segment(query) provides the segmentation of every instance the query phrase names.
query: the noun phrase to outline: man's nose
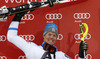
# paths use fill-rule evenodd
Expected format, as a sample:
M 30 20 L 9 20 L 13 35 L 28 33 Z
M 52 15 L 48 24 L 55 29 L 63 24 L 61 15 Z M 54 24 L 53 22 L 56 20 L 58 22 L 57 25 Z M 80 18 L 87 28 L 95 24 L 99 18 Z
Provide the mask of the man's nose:
M 53 35 L 52 35 L 49 37 L 53 39 Z

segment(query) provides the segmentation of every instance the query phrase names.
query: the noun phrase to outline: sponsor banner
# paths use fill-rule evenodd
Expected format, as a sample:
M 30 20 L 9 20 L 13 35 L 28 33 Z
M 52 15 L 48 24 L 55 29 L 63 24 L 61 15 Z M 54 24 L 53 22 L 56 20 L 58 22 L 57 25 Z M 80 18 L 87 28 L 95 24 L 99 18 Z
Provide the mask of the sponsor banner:
M 6 41 L 6 36 L 4 35 L 0 35 L 0 41 L 2 42 Z
M 33 20 L 34 19 L 34 15 L 32 14 L 25 14 L 22 18 L 22 20 Z
M 33 41 L 35 38 L 35 36 L 33 35 L 18 35 L 27 41 Z
M 74 16 L 75 22 L 82 22 L 82 20 L 90 19 L 91 16 L 90 13 L 74 13 L 73 18 Z
M 80 43 L 81 41 L 81 35 L 79 34 L 75 34 L 74 37 L 76 39 L 75 43 Z M 86 40 L 90 40 L 91 38 L 91 34 L 88 33 L 84 39 Z
M 18 59 L 26 59 L 26 56 L 19 56 Z
M 0 56 L 0 59 L 7 59 L 7 57 L 5 56 Z
M 25 21 L 33 21 L 34 19 L 34 15 L 32 14 L 25 14 L 22 18 L 21 20 L 23 20 L 19 23 L 21 24 L 25 24 Z
M 90 54 L 86 54 L 88 55 L 84 58 L 87 59 L 92 59 L 92 56 Z M 75 56 L 75 59 L 79 59 L 77 58 L 79 57 L 77 53 Z
M 60 13 L 49 13 L 45 15 L 46 20 L 47 18 L 47 23 L 53 23 L 54 20 L 61 20 L 62 18 L 62 14 Z
M 44 0 L 5 0 L 5 3 L 23 3 L 35 1 L 35 2 L 42 1 Z
M 18 35 L 27 41 L 33 41 L 35 38 L 35 36 L 33 35 Z M 0 35 L 0 42 L 2 42 L 6 41 L 7 37 L 4 35 Z
M 58 36 L 57 40 L 62 40 L 63 39 L 63 35 L 62 34 L 58 34 Z
M 62 14 L 60 13 L 50 13 L 46 14 L 45 18 L 48 20 L 57 20 L 58 18 L 58 20 L 62 19 Z
M 6 18 L 0 18 L 0 22 L 6 22 L 8 18 L 9 17 L 4 17 Z
M 4 0 L 6 4 L 7 3 L 21 3 L 32 2 L 33 1 L 37 2 L 40 1 L 38 2 L 46 1 L 48 0 Z M 69 2 L 74 1 L 78 1 L 76 0 L 68 0 Z

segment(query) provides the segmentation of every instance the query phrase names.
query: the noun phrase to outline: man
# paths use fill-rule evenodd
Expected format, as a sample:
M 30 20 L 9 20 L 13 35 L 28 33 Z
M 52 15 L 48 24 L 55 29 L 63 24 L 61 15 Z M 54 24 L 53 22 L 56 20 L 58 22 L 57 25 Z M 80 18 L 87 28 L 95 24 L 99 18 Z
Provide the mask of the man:
M 7 37 L 8 41 L 14 44 L 15 45 L 25 53 L 27 59 L 47 59 L 45 58 L 50 59 L 70 59 L 70 57 L 69 57 L 62 52 L 61 51 L 57 51 L 57 49 L 54 45 L 57 39 L 58 35 L 58 29 L 57 25 L 53 24 L 55 23 L 48 24 L 46 25 L 43 35 L 44 41 L 42 45 L 40 46 L 39 46 L 32 42 L 27 42 L 22 38 L 18 36 L 17 35 L 18 30 L 18 26 L 21 20 L 22 16 L 24 16 L 25 12 L 21 13 L 16 14 L 11 23 L 8 30 Z M 86 50 L 87 52 L 88 47 L 86 42 L 81 42 L 79 50 L 79 59 L 85 58 L 83 57 L 87 55 L 85 54 L 84 56 L 84 49 L 86 53 Z
M 17 35 L 18 30 L 18 26 L 21 20 L 22 16 L 24 16 L 25 12 L 26 13 L 28 12 L 27 11 L 23 12 L 15 14 L 15 16 L 12 21 L 10 25 L 8 30 L 7 37 L 8 41 L 12 43 L 20 49 L 25 53 L 27 59 L 72 59 L 66 55 L 62 52 L 61 51 L 57 51 L 57 49 L 54 45 L 57 39 L 58 35 L 58 29 L 57 25 L 56 25 L 53 23 L 47 24 L 44 31 L 43 35 L 44 41 L 41 46 L 39 46 L 32 42 L 27 42 L 22 38 Z M 88 48 L 88 46 L 86 42 L 81 42 L 79 50 L 79 59 L 81 59 L 85 57 L 86 56 L 86 52 Z M 19 7 L 23 7 L 23 5 L 20 6 L 16 7 L 15 7 L 17 11 L 18 10 L 23 9 Z M 13 8 L 9 8 L 10 11 L 16 10 L 15 9 Z M 39 4 L 35 2 L 36 6 Z M 28 8 L 23 8 L 25 9 L 26 9 Z M 85 55 L 84 53 L 85 50 Z M 25 6 L 27 6 L 26 4 Z

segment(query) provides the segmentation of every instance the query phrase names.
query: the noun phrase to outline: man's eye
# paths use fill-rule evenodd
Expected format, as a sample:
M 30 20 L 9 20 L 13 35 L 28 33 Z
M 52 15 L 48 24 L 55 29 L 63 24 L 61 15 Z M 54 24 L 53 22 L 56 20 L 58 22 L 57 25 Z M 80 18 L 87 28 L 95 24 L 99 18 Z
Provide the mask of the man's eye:
M 56 35 L 53 35 L 53 37 L 56 37 Z

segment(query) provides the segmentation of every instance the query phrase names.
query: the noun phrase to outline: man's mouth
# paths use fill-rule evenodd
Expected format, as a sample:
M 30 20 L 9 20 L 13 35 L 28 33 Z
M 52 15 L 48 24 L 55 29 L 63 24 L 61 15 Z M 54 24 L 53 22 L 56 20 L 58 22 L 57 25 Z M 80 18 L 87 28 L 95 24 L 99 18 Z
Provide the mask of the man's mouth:
M 52 43 L 53 41 L 54 40 L 50 40 L 48 41 Z

